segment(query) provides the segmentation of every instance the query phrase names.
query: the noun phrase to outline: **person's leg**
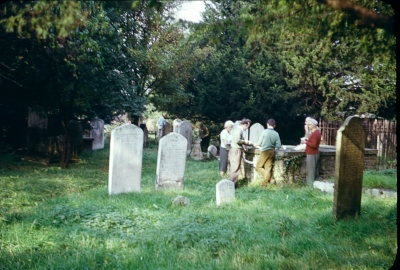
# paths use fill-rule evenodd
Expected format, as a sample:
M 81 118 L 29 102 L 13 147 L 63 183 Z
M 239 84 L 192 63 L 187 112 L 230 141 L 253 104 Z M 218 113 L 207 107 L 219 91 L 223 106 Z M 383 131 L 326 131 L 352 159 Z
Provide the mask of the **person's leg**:
M 267 157 L 266 151 L 262 151 L 256 163 L 255 167 L 256 171 L 260 174 L 263 179 L 262 185 L 264 185 L 265 181 L 265 169 L 264 167 Z
M 273 149 L 269 150 L 266 150 L 266 160 L 264 165 L 265 173 L 265 177 L 264 179 L 266 185 L 269 181 L 270 182 L 272 175 L 273 161 L 274 163 L 275 150 Z
M 220 177 L 223 177 L 227 170 L 227 152 L 226 148 L 220 147 L 220 161 L 219 163 Z
M 241 153 L 241 149 L 236 149 L 234 148 L 229 151 L 230 173 L 230 180 L 232 180 L 235 184 L 237 183 L 240 172 Z
M 307 155 L 306 161 L 306 165 L 307 171 L 306 181 L 309 186 L 312 186 L 315 179 L 316 173 L 316 163 L 317 159 L 316 155 Z

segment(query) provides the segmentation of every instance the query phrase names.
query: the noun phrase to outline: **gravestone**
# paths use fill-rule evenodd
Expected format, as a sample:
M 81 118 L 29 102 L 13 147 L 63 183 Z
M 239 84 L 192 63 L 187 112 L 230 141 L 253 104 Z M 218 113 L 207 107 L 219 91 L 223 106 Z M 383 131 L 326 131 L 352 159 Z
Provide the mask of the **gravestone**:
M 109 174 L 108 190 L 110 195 L 115 194 L 131 192 L 140 192 L 141 186 L 142 161 L 143 149 L 143 133 L 142 129 L 132 124 L 125 124 L 116 128 L 111 132 L 110 145 Z
M 143 139 L 143 147 L 147 147 L 148 143 L 148 130 L 146 126 L 143 130 L 144 134 Z
M 182 121 L 183 120 L 177 119 L 176 118 L 173 122 L 173 132 L 178 133 L 179 133 L 179 126 Z
M 172 132 L 172 128 L 171 123 L 170 125 L 167 121 L 163 128 L 163 137 L 167 135 Z
M 90 137 L 94 138 L 92 145 L 92 150 L 103 149 L 104 149 L 104 121 L 101 119 L 95 119 L 91 121 L 90 122 L 91 129 L 90 132 Z
M 189 122 L 185 120 L 179 124 L 178 131 L 178 133 L 185 137 L 186 138 L 188 143 L 187 148 L 187 154 L 189 154 L 189 153 L 192 148 L 192 124 Z
M 261 124 L 257 123 L 254 123 L 250 128 L 250 140 L 254 145 L 254 143 L 258 143 L 259 137 L 260 139 L 261 134 L 264 130 L 264 128 Z
M 235 200 L 235 185 L 232 181 L 227 179 L 223 179 L 216 184 L 216 204 L 219 205 L 223 203 L 227 203 L 231 202 Z
M 47 129 L 48 119 L 48 117 L 46 113 L 42 107 L 37 105 L 30 108 L 28 108 L 28 128 L 34 128 L 43 129 Z
M 186 138 L 181 135 L 177 133 L 171 133 L 160 139 L 159 144 L 157 161 L 156 178 L 156 189 L 183 189 L 184 183 L 184 176 L 186 161 L 186 156 L 187 142 Z
M 201 138 L 197 137 L 195 140 L 195 141 L 191 150 L 191 151 L 190 155 L 192 159 L 197 160 L 202 160 L 203 158 L 203 154 L 202 154 L 200 142 L 201 142 Z
M 217 150 L 216 146 L 212 145 L 211 144 L 208 148 L 207 153 L 207 157 L 209 158 L 213 157 L 216 158 L 217 154 Z
M 190 200 L 186 197 L 180 195 L 180 196 L 175 197 L 171 202 L 172 205 L 181 206 L 186 206 L 190 205 Z
M 362 185 L 364 166 L 365 131 L 358 117 L 350 116 L 344 122 L 337 132 L 336 143 L 335 179 L 333 211 L 333 216 L 334 220 L 350 217 L 360 216 L 361 204 Z

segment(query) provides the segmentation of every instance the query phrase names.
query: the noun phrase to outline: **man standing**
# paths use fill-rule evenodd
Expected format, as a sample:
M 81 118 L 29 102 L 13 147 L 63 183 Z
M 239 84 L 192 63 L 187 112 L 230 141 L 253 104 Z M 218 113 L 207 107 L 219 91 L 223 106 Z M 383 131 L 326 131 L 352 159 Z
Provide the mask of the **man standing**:
M 243 136 L 243 131 L 247 130 L 250 126 L 251 120 L 244 118 L 240 123 L 239 127 L 235 129 L 232 133 L 231 149 L 230 149 L 228 157 L 230 164 L 230 180 L 234 182 L 237 188 L 237 183 L 240 172 L 241 165 L 242 153 L 243 145 L 251 145 L 251 141 L 245 140 Z
M 307 168 L 306 182 L 310 187 L 318 176 L 318 171 L 319 151 L 319 147 L 321 140 L 321 134 L 317 127 L 318 123 L 317 120 L 311 118 L 308 121 L 308 127 L 311 133 L 308 139 L 303 139 L 306 145 L 306 170 Z
M 260 149 L 261 153 L 257 162 L 255 168 L 261 175 L 263 179 L 261 186 L 265 187 L 270 181 L 272 176 L 272 171 L 275 155 L 275 149 L 281 148 L 281 143 L 279 135 L 274 129 L 276 125 L 276 121 L 272 118 L 267 121 L 267 128 L 262 132 L 258 142 L 256 146 Z
M 163 115 L 161 115 L 161 116 L 158 120 L 157 124 L 158 128 L 158 139 L 161 139 L 163 135 L 163 129 L 166 124 L 165 116 Z

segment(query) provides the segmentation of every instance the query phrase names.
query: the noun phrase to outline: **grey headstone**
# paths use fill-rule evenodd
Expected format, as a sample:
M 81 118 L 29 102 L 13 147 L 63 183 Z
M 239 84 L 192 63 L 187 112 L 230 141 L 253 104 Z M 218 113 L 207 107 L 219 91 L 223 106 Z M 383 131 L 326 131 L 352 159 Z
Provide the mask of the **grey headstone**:
M 116 128 L 111 132 L 110 149 L 109 172 L 109 181 L 108 186 L 109 194 L 115 194 L 131 192 L 140 192 L 141 188 L 142 159 L 143 151 L 143 133 L 142 129 L 132 124 L 125 124 Z
M 90 137 L 94 138 L 92 145 L 92 150 L 103 149 L 104 149 L 104 121 L 101 119 L 95 119 L 91 121 L 90 122 L 91 129 L 90 132 Z
M 231 202 L 235 200 L 235 185 L 232 181 L 227 179 L 223 179 L 216 184 L 216 204 L 219 205 L 223 203 L 227 203 Z
M 195 141 L 191 150 L 191 152 L 190 156 L 195 160 L 201 160 L 203 159 L 203 155 L 201 150 L 201 146 L 200 144 L 201 140 L 198 136 Z
M 178 131 L 178 133 L 185 137 L 186 138 L 188 143 L 187 148 L 187 153 L 189 153 L 192 148 L 192 132 L 193 128 L 191 123 L 185 120 L 179 124 Z
M 171 205 L 183 206 L 190 205 L 190 200 L 186 197 L 182 196 L 178 196 L 174 198 L 171 203 L 173 204 Z
M 156 172 L 157 176 L 156 181 L 156 189 L 183 189 L 184 185 L 184 175 L 186 163 L 186 156 L 187 142 L 186 138 L 181 135 L 177 133 L 171 133 L 160 139 L 159 144 L 157 162 L 157 168 Z
M 48 117 L 46 113 L 42 107 L 37 105 L 30 108 L 28 108 L 28 127 L 31 128 L 47 129 L 48 119 Z
M 209 159 L 212 155 L 212 157 L 216 157 L 217 153 L 217 150 L 216 146 L 212 145 L 211 144 L 208 148 L 207 152 L 207 156 Z
M 364 167 L 365 131 L 359 118 L 354 116 L 349 116 L 344 122 L 337 132 L 336 143 L 335 179 L 335 185 L 333 209 L 333 219 L 339 219 L 349 217 L 354 217 L 360 215 L 361 207 L 362 184 Z
M 254 123 L 250 128 L 250 140 L 253 144 L 258 142 L 259 138 L 260 138 L 261 134 L 264 130 L 264 127 L 259 123 Z

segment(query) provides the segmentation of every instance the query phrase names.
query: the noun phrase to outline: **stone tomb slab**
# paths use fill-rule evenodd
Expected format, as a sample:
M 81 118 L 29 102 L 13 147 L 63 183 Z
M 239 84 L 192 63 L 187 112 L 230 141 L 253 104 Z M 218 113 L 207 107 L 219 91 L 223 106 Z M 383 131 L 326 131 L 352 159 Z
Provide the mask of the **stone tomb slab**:
M 333 209 L 333 217 L 335 220 L 349 217 L 353 218 L 360 215 L 361 207 L 362 184 L 364 167 L 364 150 L 366 133 L 358 117 L 350 116 L 344 122 L 337 132 L 336 143 L 335 177 L 335 185 Z
M 111 132 L 110 147 L 109 174 L 108 190 L 110 195 L 114 194 L 134 192 L 140 192 L 141 188 L 142 161 L 143 151 L 143 133 L 142 129 L 132 124 L 125 124 L 116 128 Z
M 223 179 L 216 184 L 216 203 L 217 205 L 221 205 L 223 203 L 229 203 L 234 201 L 235 199 L 235 187 L 234 183 L 230 180 L 226 179 Z
M 186 138 L 181 135 L 177 133 L 170 133 L 162 138 L 159 142 L 158 155 L 157 159 L 156 180 L 156 189 L 183 189 L 184 185 L 184 176 L 186 161 L 187 142 Z

